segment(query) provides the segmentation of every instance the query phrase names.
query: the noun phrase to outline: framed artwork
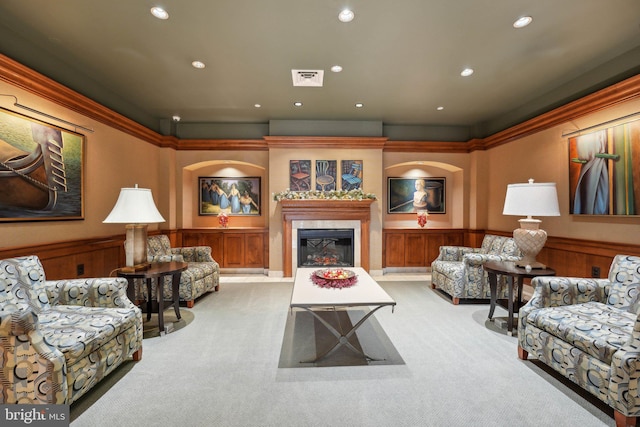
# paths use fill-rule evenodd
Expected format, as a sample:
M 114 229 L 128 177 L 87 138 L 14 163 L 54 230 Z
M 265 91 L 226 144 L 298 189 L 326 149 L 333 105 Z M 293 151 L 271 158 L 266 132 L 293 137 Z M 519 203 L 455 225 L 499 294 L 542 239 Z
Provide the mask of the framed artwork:
M 640 119 L 630 122 L 589 133 L 569 138 L 569 163 L 570 213 L 577 215 L 622 215 L 633 216 L 640 215 Z
M 361 189 L 363 180 L 363 160 L 342 160 L 341 165 L 341 189 L 347 191 L 357 189 Z
M 0 108 L 0 221 L 71 220 L 84 219 L 83 188 L 84 148 L 85 136 L 5 109 Z
M 290 160 L 290 185 L 289 187 L 291 191 L 307 191 L 311 190 L 311 160 Z
M 337 160 L 316 160 L 316 184 L 315 189 L 318 191 L 330 191 L 336 189 L 337 167 Z
M 388 214 L 405 213 L 410 213 L 427 210 L 429 214 L 442 214 L 446 213 L 446 178 L 399 178 L 388 177 Z
M 260 177 L 198 177 L 200 191 L 199 202 L 199 215 L 217 215 L 224 212 L 230 215 L 260 215 L 261 210 L 260 205 L 261 184 Z

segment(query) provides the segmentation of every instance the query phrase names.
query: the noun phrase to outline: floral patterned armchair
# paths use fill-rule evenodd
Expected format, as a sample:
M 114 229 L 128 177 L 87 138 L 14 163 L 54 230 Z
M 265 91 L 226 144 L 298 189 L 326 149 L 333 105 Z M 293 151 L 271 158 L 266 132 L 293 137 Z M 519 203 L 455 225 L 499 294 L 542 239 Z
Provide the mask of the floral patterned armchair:
M 613 408 L 617 426 L 635 425 L 640 411 L 640 256 L 617 255 L 612 262 L 607 279 L 560 277 L 537 277 L 533 279 L 534 293 L 530 301 L 519 310 L 518 329 L 518 356 L 525 361 L 531 354 Z
M 515 261 L 521 259 L 521 253 L 515 244 L 513 238 L 493 235 L 485 235 L 481 248 L 473 248 L 457 246 L 441 246 L 438 258 L 432 262 L 432 288 L 442 290 L 451 296 L 453 304 L 458 304 L 460 299 L 488 299 L 491 295 L 487 274 L 482 267 L 486 261 Z M 497 298 L 507 298 L 506 277 L 498 276 L 498 293 Z
M 141 312 L 126 296 L 127 280 L 120 278 L 74 279 L 47 281 L 40 260 L 35 256 L 0 260 L 0 404 L 70 404 L 75 401 L 130 357 L 141 360 L 143 328 Z
M 193 307 L 195 299 L 207 292 L 219 291 L 219 264 L 211 257 L 211 248 L 207 246 L 200 246 L 172 248 L 168 236 L 164 235 L 148 236 L 148 262 L 165 262 L 176 261 L 187 262 L 189 265 L 188 269 L 182 272 L 179 290 L 180 301 L 186 301 L 187 307 Z M 146 300 L 147 296 L 147 288 L 142 280 L 135 279 L 136 286 L 135 299 L 139 301 Z M 172 299 L 171 276 L 164 278 L 163 292 L 167 300 Z M 155 289 L 151 291 L 155 294 Z

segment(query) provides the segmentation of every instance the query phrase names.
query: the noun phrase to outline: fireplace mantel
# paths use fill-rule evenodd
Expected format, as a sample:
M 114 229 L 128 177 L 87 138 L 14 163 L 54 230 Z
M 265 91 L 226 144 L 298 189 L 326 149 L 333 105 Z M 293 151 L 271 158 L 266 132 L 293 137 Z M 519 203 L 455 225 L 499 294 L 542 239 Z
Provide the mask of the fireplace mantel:
M 366 199 L 360 201 L 354 200 L 296 199 L 286 199 L 278 202 L 281 206 L 283 226 L 283 277 L 292 277 L 292 221 L 297 220 L 358 220 L 361 224 L 361 234 L 360 238 L 361 246 L 361 266 L 369 272 L 369 236 L 371 211 L 370 207 L 374 200 Z

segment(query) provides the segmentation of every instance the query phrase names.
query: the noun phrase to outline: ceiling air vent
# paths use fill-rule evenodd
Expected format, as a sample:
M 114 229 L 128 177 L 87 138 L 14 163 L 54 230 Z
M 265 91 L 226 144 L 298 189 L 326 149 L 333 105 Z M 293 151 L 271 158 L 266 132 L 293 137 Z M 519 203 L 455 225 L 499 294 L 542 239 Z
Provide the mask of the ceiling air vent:
M 323 80 L 324 70 L 299 70 L 291 69 L 292 75 L 293 86 L 308 87 L 323 87 Z

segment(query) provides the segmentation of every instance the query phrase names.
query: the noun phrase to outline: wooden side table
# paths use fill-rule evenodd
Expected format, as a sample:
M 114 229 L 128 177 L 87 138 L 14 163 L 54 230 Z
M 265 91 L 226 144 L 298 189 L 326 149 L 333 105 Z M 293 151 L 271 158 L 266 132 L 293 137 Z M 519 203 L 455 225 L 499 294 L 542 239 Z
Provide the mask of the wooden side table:
M 517 267 L 514 262 L 508 262 L 488 261 L 482 266 L 488 275 L 490 285 L 491 301 L 490 311 L 488 316 L 489 320 L 493 321 L 493 315 L 495 310 L 497 298 L 497 276 L 502 275 L 507 277 L 508 291 L 508 313 L 507 332 L 511 337 L 513 333 L 514 301 L 514 282 L 516 283 L 517 289 L 517 298 L 516 303 L 518 312 L 521 305 L 523 282 L 523 278 L 533 278 L 539 276 L 555 276 L 555 270 L 549 268 L 541 269 L 532 269 L 528 272 L 525 268 Z
M 166 308 L 173 306 L 178 319 L 181 319 L 179 308 L 179 286 L 182 272 L 188 268 L 187 262 L 174 262 L 152 263 L 148 269 L 144 270 L 131 272 L 119 270 L 116 271 L 118 276 L 126 278 L 128 282 L 127 295 L 132 302 L 135 298 L 135 288 L 134 279 L 138 278 L 146 280 L 148 298 L 147 303 L 147 321 L 150 321 L 152 310 L 152 285 L 155 280 L 157 296 L 156 297 L 158 306 L 158 323 L 160 335 L 165 334 L 165 330 L 163 313 L 165 308 L 163 290 L 164 276 L 172 275 L 172 301 Z

